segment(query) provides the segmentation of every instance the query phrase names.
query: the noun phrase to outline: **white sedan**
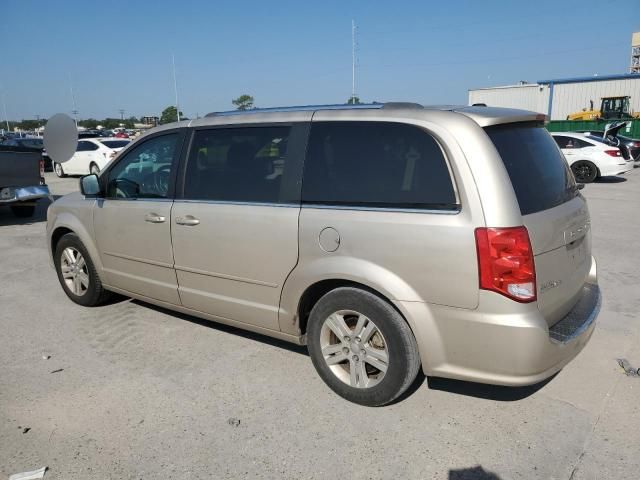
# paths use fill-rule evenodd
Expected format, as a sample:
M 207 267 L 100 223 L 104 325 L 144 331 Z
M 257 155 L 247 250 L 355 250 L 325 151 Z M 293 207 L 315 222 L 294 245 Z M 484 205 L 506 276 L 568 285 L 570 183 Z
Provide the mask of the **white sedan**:
M 633 160 L 625 160 L 619 148 L 611 146 L 596 138 L 586 136 L 582 133 L 568 132 L 552 132 L 551 134 L 563 153 L 573 172 L 577 182 L 582 183 L 589 183 L 602 176 L 612 176 L 622 174 L 634 169 Z
M 119 138 L 90 138 L 78 140 L 77 149 L 72 158 L 63 163 L 54 163 L 54 170 L 58 177 L 63 177 L 67 175 L 83 175 L 91 173 L 98 174 L 115 155 L 130 143 L 130 140 Z

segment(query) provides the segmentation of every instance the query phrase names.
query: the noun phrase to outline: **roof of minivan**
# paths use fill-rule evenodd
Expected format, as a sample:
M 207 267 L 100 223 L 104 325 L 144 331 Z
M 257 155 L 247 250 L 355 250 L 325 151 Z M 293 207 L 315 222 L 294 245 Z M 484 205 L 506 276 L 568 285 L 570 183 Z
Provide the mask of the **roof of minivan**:
M 346 104 L 312 105 L 266 108 L 246 110 L 242 111 L 238 110 L 210 113 L 202 118 L 167 124 L 154 128 L 153 132 L 179 126 L 196 126 L 219 125 L 225 123 L 224 119 L 228 117 L 229 123 L 240 123 L 290 121 L 299 121 L 310 120 L 313 114 L 321 111 L 329 113 L 333 111 L 340 113 L 350 112 L 356 115 L 362 113 L 363 117 L 369 116 L 373 110 L 387 110 L 396 116 L 400 115 L 418 119 L 429 112 L 438 111 L 446 111 L 461 114 L 473 120 L 481 127 L 506 123 L 530 121 L 541 121 L 545 119 L 545 115 L 530 111 L 482 106 L 438 105 L 425 106 L 415 103 L 397 102 L 350 105 Z

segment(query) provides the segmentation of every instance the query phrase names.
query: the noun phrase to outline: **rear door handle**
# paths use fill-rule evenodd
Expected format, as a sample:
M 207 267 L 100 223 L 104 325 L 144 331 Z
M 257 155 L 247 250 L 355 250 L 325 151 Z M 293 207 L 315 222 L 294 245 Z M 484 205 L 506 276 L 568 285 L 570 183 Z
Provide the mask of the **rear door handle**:
M 176 221 L 176 224 L 180 225 L 191 226 L 195 226 L 199 224 L 200 220 L 191 215 L 187 215 L 183 217 L 177 217 L 175 221 Z
M 145 221 L 151 223 L 162 223 L 166 221 L 166 217 L 159 215 L 155 213 L 149 213 L 145 215 Z

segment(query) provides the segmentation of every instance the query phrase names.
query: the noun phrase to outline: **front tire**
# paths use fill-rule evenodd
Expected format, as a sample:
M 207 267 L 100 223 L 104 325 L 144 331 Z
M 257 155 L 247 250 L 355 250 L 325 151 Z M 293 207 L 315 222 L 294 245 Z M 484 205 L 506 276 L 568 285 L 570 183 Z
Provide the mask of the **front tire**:
M 368 406 L 382 406 L 393 401 L 403 394 L 416 378 L 420 367 L 420 359 L 415 338 L 409 326 L 401 315 L 387 302 L 371 292 L 351 287 L 342 287 L 329 292 L 318 301 L 311 311 L 308 324 L 308 349 L 315 368 L 320 376 L 335 393 L 352 402 Z
M 83 306 L 98 306 L 110 297 L 111 293 L 104 289 L 93 263 L 85 247 L 77 235 L 70 233 L 63 236 L 57 244 L 54 255 L 54 262 L 59 281 L 64 291 L 73 302 Z
M 66 177 L 66 174 L 65 174 L 61 164 L 59 163 L 55 163 L 54 166 L 54 171 L 59 178 L 63 178 Z
M 571 169 L 577 182 L 580 183 L 590 183 L 594 181 L 598 176 L 598 170 L 595 164 L 589 161 L 581 160 L 576 162 L 571 165 Z

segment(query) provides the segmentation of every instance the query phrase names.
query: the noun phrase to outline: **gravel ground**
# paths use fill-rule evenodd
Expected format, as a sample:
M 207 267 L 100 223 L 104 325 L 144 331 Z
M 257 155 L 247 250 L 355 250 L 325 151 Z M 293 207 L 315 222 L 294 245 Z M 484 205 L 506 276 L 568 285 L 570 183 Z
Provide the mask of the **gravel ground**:
M 597 329 L 585 350 L 551 381 L 535 388 L 511 389 L 429 378 L 423 379 L 403 401 L 389 407 L 373 409 L 350 404 L 333 394 L 316 375 L 305 349 L 126 299 L 94 310 L 76 306 L 65 297 L 49 264 L 44 239 L 46 202 L 40 206 L 35 218 L 18 222 L 7 209 L 0 209 L 0 464 L 0 477 L 48 465 L 47 479 L 347 478 L 352 479 L 403 478 L 440 479 L 632 479 L 640 473 L 640 378 L 626 377 L 615 360 L 621 356 L 640 368 L 638 316 L 640 309 L 640 169 L 626 175 L 587 186 L 583 191 L 591 208 L 594 244 L 604 301 Z M 59 179 L 47 173 L 53 195 L 62 195 L 77 189 L 77 179 Z

